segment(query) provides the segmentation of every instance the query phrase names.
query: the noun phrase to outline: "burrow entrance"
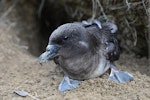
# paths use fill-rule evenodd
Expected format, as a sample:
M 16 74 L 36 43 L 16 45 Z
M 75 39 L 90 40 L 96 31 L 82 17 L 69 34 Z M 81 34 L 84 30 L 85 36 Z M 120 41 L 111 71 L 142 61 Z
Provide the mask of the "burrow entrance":
M 43 52 L 44 52 L 49 40 L 49 37 L 54 29 L 55 29 L 59 26 L 63 24 L 68 22 L 72 22 L 74 19 L 70 17 L 70 16 L 66 11 L 65 7 L 61 4 L 56 3 L 52 2 L 54 3 L 49 3 L 47 4 L 45 3 L 39 15 L 37 14 L 35 17 L 36 20 L 38 20 L 34 23 L 36 23 L 38 27 L 37 28 L 38 31 L 32 34 L 32 38 L 30 38 L 29 43 L 29 49 L 30 53 L 34 55 L 34 56 L 38 56 Z
M 37 12 L 39 12 L 35 14 L 35 19 L 36 19 L 35 23 L 37 24 L 37 28 L 35 28 L 39 31 L 35 31 L 30 39 L 29 46 L 29 50 L 33 55 L 38 56 L 43 52 L 44 52 L 49 40 L 49 36 L 51 35 L 52 31 L 53 31 L 59 26 L 63 24 L 76 21 L 80 21 L 82 19 L 86 19 L 90 17 L 91 17 L 91 12 L 87 13 L 89 14 L 83 15 L 84 14 L 85 14 L 84 10 L 78 10 L 78 7 L 75 6 L 77 5 L 81 6 L 82 4 L 82 2 L 78 2 L 79 4 L 74 5 L 73 3 L 67 2 L 68 3 L 61 1 L 52 1 L 42 0 L 40 1 L 45 1 L 43 5 L 42 4 L 41 6 L 42 2 L 39 2 L 36 7 L 38 10 L 39 11 L 35 10 Z M 90 4 L 90 8 L 91 10 L 91 3 L 88 4 Z M 42 5 L 42 9 L 40 11 L 40 9 Z M 85 6 L 89 6 L 89 5 L 85 5 Z
M 69 22 L 79 21 L 90 18 L 92 14 L 91 8 L 92 9 L 91 3 L 83 3 L 85 2 L 78 0 L 80 1 L 72 2 L 74 1 L 68 2 L 70 1 L 63 2 L 65 1 L 44 0 L 36 1 L 38 0 L 33 0 L 27 3 L 27 1 L 26 0 L 22 0 L 25 2 L 20 2 L 23 4 L 19 4 L 19 9 L 17 9 L 17 11 L 20 10 L 19 15 L 20 17 L 22 13 L 22 20 L 20 21 L 28 22 L 22 27 L 24 28 L 31 24 L 32 23 L 34 27 L 30 30 L 33 32 L 28 31 L 27 33 L 26 30 L 20 35 L 30 38 L 23 40 L 29 43 L 26 45 L 28 45 L 30 53 L 36 56 L 38 56 L 43 52 L 44 52 L 46 47 L 48 43 L 49 37 L 54 29 L 63 24 Z M 148 49 L 145 37 L 146 36 L 140 33 L 144 33 L 144 29 L 145 25 L 141 26 L 138 25 L 133 27 L 137 30 L 138 33 L 138 29 L 140 29 L 138 34 L 137 35 L 137 45 L 135 46 L 133 46 L 133 37 L 128 28 L 128 27 L 123 26 L 126 25 L 123 21 L 119 12 L 118 13 L 118 18 L 116 15 L 116 19 L 117 17 L 116 23 L 123 23 L 119 25 L 119 30 L 118 30 L 120 34 L 117 34 L 118 38 L 122 51 L 126 51 L 128 53 L 135 53 L 135 55 L 144 56 L 148 56 Z M 23 12 L 25 12 L 25 11 L 35 13 L 30 15 L 33 15 L 31 16 L 30 16 Z M 42 5 L 42 9 L 43 10 L 39 10 L 41 6 L 40 5 L 42 4 L 41 1 L 45 1 L 43 7 Z M 112 12 L 114 16 L 117 14 L 114 12 Z M 35 20 L 31 22 L 30 21 L 31 19 Z M 84 10 L 82 6 L 86 7 L 85 8 Z M 142 27 L 143 30 L 142 31 L 140 27 Z M 28 21 L 25 20 L 27 19 Z M 23 23 L 19 24 L 20 25 Z M 29 6 L 30 4 L 30 8 Z M 24 9 L 23 7 L 24 5 Z

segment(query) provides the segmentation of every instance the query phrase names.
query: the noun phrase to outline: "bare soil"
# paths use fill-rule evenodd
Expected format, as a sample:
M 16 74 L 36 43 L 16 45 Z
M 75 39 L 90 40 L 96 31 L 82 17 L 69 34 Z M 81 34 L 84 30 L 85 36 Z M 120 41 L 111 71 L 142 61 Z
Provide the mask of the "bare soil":
M 25 49 L 21 46 L 19 44 L 19 38 L 17 37 L 18 31 L 14 30 L 13 29 L 8 27 L 8 25 L 0 25 L 0 100 L 33 100 L 33 97 L 38 99 L 41 100 L 150 100 L 150 70 L 148 60 L 145 58 L 141 58 L 139 59 L 132 55 L 125 54 L 121 54 L 120 60 L 116 62 L 118 69 L 129 72 L 130 73 L 134 76 L 134 80 L 130 82 L 122 83 L 117 83 L 110 81 L 107 80 L 109 73 L 107 73 L 101 77 L 83 81 L 78 87 L 77 89 L 63 93 L 60 93 L 57 89 L 59 84 L 63 77 L 63 75 L 56 71 L 56 65 L 51 61 L 47 63 L 42 66 L 38 63 L 38 57 L 33 56 Z M 25 97 L 22 97 L 18 95 L 13 92 L 15 89 L 22 90 L 27 92 L 31 95 L 34 97 L 27 96 Z

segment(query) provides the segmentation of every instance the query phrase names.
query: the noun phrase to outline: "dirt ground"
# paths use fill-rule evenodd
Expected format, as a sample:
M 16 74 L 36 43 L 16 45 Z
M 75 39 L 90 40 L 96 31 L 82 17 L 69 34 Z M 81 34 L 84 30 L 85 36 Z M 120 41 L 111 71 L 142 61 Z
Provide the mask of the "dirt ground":
M 38 63 L 38 57 L 32 56 L 25 48 L 24 50 L 25 47 L 19 45 L 19 39 L 17 36 L 18 33 L 7 25 L 1 25 L 0 23 L 0 100 L 33 100 L 33 98 L 41 100 L 150 100 L 150 70 L 148 60 L 144 58 L 139 59 L 134 57 L 133 55 L 121 54 L 120 60 L 116 62 L 117 67 L 121 70 L 126 71 L 134 75 L 134 80 L 130 82 L 124 83 L 118 83 L 112 82 L 107 80 L 109 73 L 107 73 L 101 77 L 84 81 L 79 85 L 77 89 L 63 93 L 58 92 L 57 88 L 59 84 L 63 77 L 60 73 L 56 72 L 56 66 L 53 62 L 49 62 L 45 64 L 42 66 Z M 18 95 L 13 92 L 15 89 L 26 91 L 30 96 L 22 97 Z

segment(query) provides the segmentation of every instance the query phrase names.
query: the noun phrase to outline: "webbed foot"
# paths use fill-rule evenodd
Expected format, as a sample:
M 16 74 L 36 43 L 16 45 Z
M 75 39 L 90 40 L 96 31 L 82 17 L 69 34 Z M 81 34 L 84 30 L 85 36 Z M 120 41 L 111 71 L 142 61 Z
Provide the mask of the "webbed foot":
M 60 84 L 58 88 L 59 91 L 62 92 L 69 90 L 71 90 L 77 88 L 78 85 L 81 81 L 71 79 L 70 80 L 68 76 L 64 76 L 64 77 Z
M 111 81 L 119 82 L 124 83 L 122 82 L 132 81 L 133 80 L 133 76 L 127 72 L 120 71 L 118 70 L 114 67 L 113 68 L 112 66 L 110 75 L 108 79 L 109 80 L 113 80 Z

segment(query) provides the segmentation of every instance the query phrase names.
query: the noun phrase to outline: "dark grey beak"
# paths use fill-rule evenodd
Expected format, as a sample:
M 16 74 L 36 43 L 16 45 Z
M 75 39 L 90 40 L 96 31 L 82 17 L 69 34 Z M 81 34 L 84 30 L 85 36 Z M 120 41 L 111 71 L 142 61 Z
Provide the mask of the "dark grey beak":
M 58 46 L 52 45 L 48 45 L 46 49 L 46 52 L 42 53 L 39 58 L 39 60 L 40 64 L 41 64 L 48 61 L 49 60 L 50 60 L 57 56 L 58 51 L 60 47 Z

